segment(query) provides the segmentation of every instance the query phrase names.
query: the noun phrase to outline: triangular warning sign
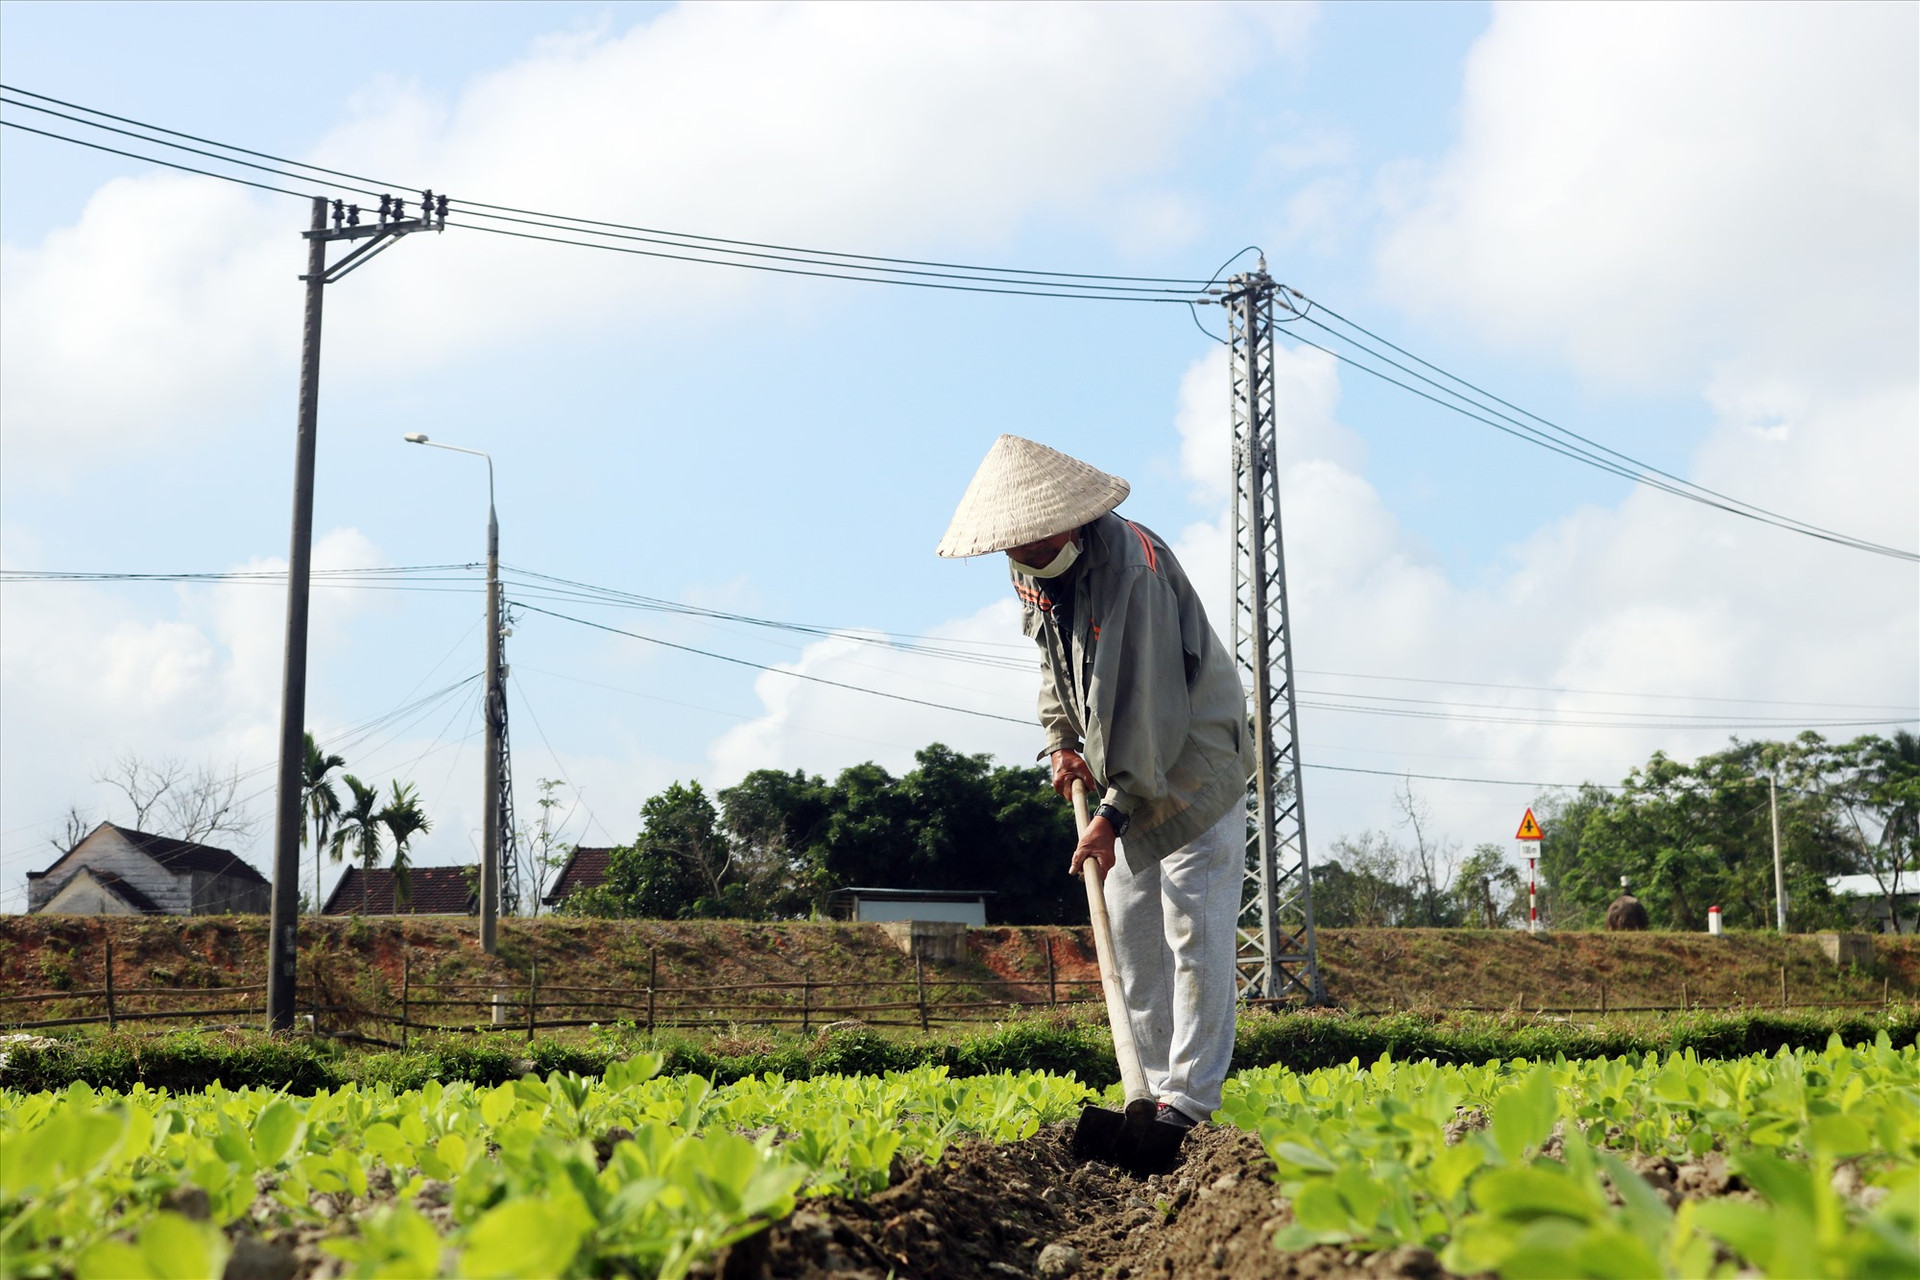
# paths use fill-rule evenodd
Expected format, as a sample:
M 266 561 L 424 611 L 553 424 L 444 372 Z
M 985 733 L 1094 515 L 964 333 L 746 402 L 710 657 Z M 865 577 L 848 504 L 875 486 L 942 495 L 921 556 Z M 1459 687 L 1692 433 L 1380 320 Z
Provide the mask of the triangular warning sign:
M 1539 841 L 1544 839 L 1544 833 L 1529 807 L 1514 838 L 1521 841 Z

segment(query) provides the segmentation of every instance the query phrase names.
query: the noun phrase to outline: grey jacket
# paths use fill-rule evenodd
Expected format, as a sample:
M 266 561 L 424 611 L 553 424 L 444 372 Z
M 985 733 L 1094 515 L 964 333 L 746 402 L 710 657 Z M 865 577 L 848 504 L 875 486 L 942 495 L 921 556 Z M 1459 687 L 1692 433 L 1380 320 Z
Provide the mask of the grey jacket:
M 1139 872 L 1204 833 L 1243 800 L 1255 759 L 1244 692 L 1232 655 L 1213 630 L 1184 572 L 1162 540 L 1145 528 L 1109 513 L 1082 528 L 1083 551 L 1072 573 L 1071 664 L 1065 639 L 1031 578 L 1009 568 L 1023 606 L 1023 629 L 1042 649 L 1039 715 L 1049 751 L 1080 750 L 1105 791 L 1102 801 L 1130 815 L 1123 847 L 1129 866 Z

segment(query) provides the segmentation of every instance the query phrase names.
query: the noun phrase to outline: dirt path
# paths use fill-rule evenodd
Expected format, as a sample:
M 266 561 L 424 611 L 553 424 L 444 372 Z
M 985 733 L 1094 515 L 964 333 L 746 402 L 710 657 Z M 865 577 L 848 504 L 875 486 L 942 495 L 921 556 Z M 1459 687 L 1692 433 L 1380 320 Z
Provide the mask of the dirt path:
M 824 1199 L 805 1202 L 790 1218 L 721 1259 L 705 1273 L 726 1280 L 881 1280 L 889 1276 L 976 1280 L 1074 1275 L 1129 1280 L 1195 1277 L 1247 1280 L 1281 1277 L 1386 1276 L 1433 1277 L 1443 1274 L 1429 1251 L 1396 1249 L 1369 1263 L 1330 1247 L 1283 1255 L 1270 1244 L 1275 1231 L 1290 1220 L 1257 1137 L 1229 1127 L 1201 1126 L 1187 1138 L 1182 1164 L 1169 1174 L 1137 1181 L 1104 1164 L 1075 1164 L 1069 1152 L 1071 1125 L 1059 1123 L 1022 1142 L 1000 1145 L 969 1141 L 950 1148 L 938 1165 L 915 1167 L 889 1188 L 863 1201 Z

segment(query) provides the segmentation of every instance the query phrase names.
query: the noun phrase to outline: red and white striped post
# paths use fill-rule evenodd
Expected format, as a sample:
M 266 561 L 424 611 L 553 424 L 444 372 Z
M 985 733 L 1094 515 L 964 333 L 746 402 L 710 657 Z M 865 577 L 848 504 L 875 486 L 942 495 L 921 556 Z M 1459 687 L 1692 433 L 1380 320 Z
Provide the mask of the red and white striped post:
M 1529 933 L 1537 933 L 1540 929 L 1537 901 L 1537 881 L 1536 877 L 1537 855 L 1544 833 L 1529 806 L 1515 837 L 1516 841 L 1530 842 L 1533 852 L 1528 856 L 1529 870 Z

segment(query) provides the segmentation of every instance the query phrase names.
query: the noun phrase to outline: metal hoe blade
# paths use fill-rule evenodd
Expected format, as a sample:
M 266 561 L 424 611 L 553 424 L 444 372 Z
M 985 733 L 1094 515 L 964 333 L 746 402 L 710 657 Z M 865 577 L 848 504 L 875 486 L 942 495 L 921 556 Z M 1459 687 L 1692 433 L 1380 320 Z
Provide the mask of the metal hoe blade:
M 1188 1130 L 1156 1120 L 1157 1104 L 1149 1098 L 1131 1101 L 1124 1113 L 1096 1107 L 1084 1108 L 1075 1130 L 1072 1149 L 1076 1159 L 1109 1162 L 1137 1175 L 1145 1176 L 1167 1171 L 1175 1163 Z

